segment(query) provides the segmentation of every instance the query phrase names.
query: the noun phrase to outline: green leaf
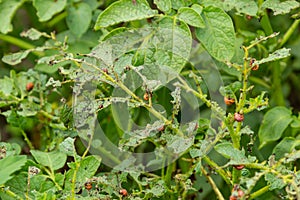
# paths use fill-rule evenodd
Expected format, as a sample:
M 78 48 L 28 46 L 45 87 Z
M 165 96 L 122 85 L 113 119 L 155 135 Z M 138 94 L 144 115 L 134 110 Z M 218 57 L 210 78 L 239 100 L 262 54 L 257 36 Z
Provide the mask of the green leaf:
M 131 65 L 132 64 L 134 66 L 139 66 L 144 64 L 145 60 L 146 53 L 144 49 L 140 49 L 142 50 L 137 50 L 132 59 Z
M 158 79 L 163 80 L 167 78 L 160 78 L 168 73 L 170 75 L 170 71 L 178 73 L 181 71 L 190 56 L 192 41 L 191 33 L 187 24 L 182 21 L 175 21 L 179 23 L 174 24 L 174 17 L 163 17 L 155 27 L 135 29 L 118 29 L 105 36 L 105 40 L 93 49 L 90 55 L 98 59 L 101 64 L 109 66 L 113 65 L 116 59 L 119 60 L 124 56 L 128 56 L 128 53 L 137 52 L 132 60 L 132 64 L 137 65 L 144 63 L 144 67 L 143 74 L 150 80 Z
M 175 154 L 179 154 L 185 151 L 190 147 L 192 146 L 194 139 L 193 137 L 186 138 L 178 136 L 172 136 L 174 137 L 170 138 L 170 141 L 168 141 L 167 147 L 172 149 Z
M 18 111 L 17 110 L 17 114 L 23 117 L 28 117 L 36 115 L 39 110 L 41 109 L 40 104 L 37 104 L 33 102 L 28 100 L 23 100 L 20 106 L 20 109 L 22 110 Z
M 92 17 L 92 11 L 89 5 L 85 3 L 80 3 L 73 6 L 68 7 L 67 12 L 68 10 L 68 15 L 66 19 L 67 24 L 71 32 L 78 37 L 80 37 L 88 30 Z
M 174 72 L 179 73 L 182 69 L 187 61 L 189 60 L 192 44 L 192 38 L 190 30 L 186 23 L 180 21 L 174 26 L 174 18 L 169 17 L 165 17 L 160 21 L 159 26 L 157 30 L 157 35 L 153 38 L 153 42 L 156 48 L 156 52 L 154 53 L 154 57 L 157 66 L 154 66 L 155 69 L 158 66 L 166 66 L 174 71 Z M 154 65 L 150 59 L 150 63 L 152 66 Z M 153 77 L 152 79 L 157 79 Z M 161 80 L 163 79 L 158 79 Z
M 60 12 L 65 8 L 67 1 L 68 0 L 33 0 L 33 4 L 34 6 L 37 10 L 37 14 L 41 22 L 46 21 L 50 19 L 56 14 Z
M 16 0 L 3 0 L 0 4 L 0 32 L 4 33 L 5 34 L 13 30 L 13 28 L 11 22 L 12 19 L 14 15 L 18 8 L 22 5 L 24 1 Z
M 277 177 L 275 177 L 277 176 L 271 173 L 267 173 L 265 176 L 265 180 L 269 183 L 267 184 L 270 184 L 270 186 L 269 190 L 281 189 L 286 185 L 283 180 Z
M 235 52 L 235 33 L 232 21 L 229 15 L 221 9 L 209 6 L 203 9 L 203 17 L 205 21 L 205 28 L 196 28 L 196 36 L 200 41 L 205 48 L 209 53 L 210 55 L 220 61 L 229 61 L 233 56 Z
M 235 98 L 235 93 L 241 89 L 242 87 L 242 86 L 241 82 L 236 81 L 226 86 L 221 86 L 219 90 L 222 95 L 226 97 Z
M 0 91 L 0 97 L 5 97 L 9 95 L 13 92 L 13 80 L 7 77 L 2 78 L 4 79 L 0 79 L 0 86 L 1 84 Z
M 255 1 L 253 0 L 236 0 L 235 2 L 235 6 L 236 10 L 240 13 L 242 13 L 252 16 L 256 16 L 257 10 L 258 12 L 258 7 Z
M 44 166 L 46 166 L 53 170 L 56 170 L 62 168 L 65 164 L 67 157 L 68 156 L 64 153 L 56 151 L 48 152 L 44 152 L 36 150 L 32 150 L 30 151 L 32 155 L 38 163 Z
M 197 4 L 193 4 L 191 7 L 192 9 L 196 11 L 200 16 L 203 10 L 203 7 L 202 6 Z
M 188 24 L 195 27 L 204 28 L 205 26 L 204 21 L 199 13 L 193 9 L 188 7 L 183 7 L 178 10 L 178 18 Z
M 283 157 L 287 153 L 291 153 L 292 151 L 295 147 L 295 145 L 299 144 L 299 140 L 298 139 L 298 143 L 295 138 L 290 137 L 286 137 L 278 144 L 277 144 L 273 150 L 273 154 L 275 155 L 275 159 L 278 160 Z
M 163 180 L 159 180 L 151 189 L 148 189 L 144 192 L 148 193 L 152 193 L 155 197 L 160 197 L 164 194 L 166 193 L 167 189 L 167 187 L 164 181 Z
M 68 155 L 68 156 L 72 156 L 77 155 L 77 154 L 74 143 L 75 139 L 70 137 L 66 138 L 61 144 L 60 142 L 59 149 L 60 151 Z
M 156 4 L 158 8 L 159 9 L 164 12 L 166 12 L 170 11 L 170 10 L 172 6 L 171 0 L 154 0 L 154 4 Z
M 256 16 L 257 10 L 258 12 L 258 7 L 255 1 L 253 0 L 225 0 L 223 5 L 225 10 L 229 11 L 230 10 L 234 8 L 236 9 L 238 13 L 243 13 L 252 16 Z
M 101 6 L 102 3 L 104 3 L 97 0 L 84 0 L 83 2 L 88 4 L 91 8 L 92 10 L 96 10 L 99 6 Z
M 204 0 L 200 3 L 206 7 L 209 6 L 219 7 L 218 8 L 226 10 L 224 11 L 229 11 L 233 9 L 236 9 L 238 13 L 243 13 L 252 16 L 256 16 L 257 10 L 258 12 L 258 7 L 255 1 L 253 0 Z
M 286 160 L 285 158 L 284 163 L 288 163 L 293 162 L 300 159 L 300 150 L 295 150 L 297 151 L 294 151 L 291 153 L 287 155 L 286 156 Z M 299 140 L 297 140 L 297 144 L 298 142 L 297 147 L 299 144 Z
M 267 0 L 262 4 L 262 8 L 267 8 L 273 10 L 274 14 L 274 15 L 285 14 L 289 13 L 291 10 L 296 8 L 300 6 L 300 3 L 294 0 L 290 0 L 281 2 L 282 1 L 276 0 Z
M 30 188 L 31 190 L 35 190 L 39 191 L 41 189 L 42 185 L 41 183 L 43 183 L 47 181 L 46 178 L 47 180 L 46 176 L 42 175 L 35 175 L 31 177 L 30 180 Z
M 16 155 L 19 155 L 21 151 L 21 146 L 16 143 L 10 143 L 0 142 L 0 161 L 3 158 Z
M 28 177 L 28 173 L 23 171 L 19 173 L 14 175 L 13 178 L 12 178 L 5 183 L 6 188 L 7 187 L 9 187 L 10 190 L 22 198 L 19 199 L 26 199 L 25 195 L 26 193 L 27 183 Z M 9 196 L 7 194 L 3 193 L 0 192 L 0 198 L 7 200 L 14 200 L 17 198 Z M 3 196 L 1 195 L 4 194 Z
M 300 128 L 300 115 L 297 116 L 299 117 L 293 116 L 293 122 L 291 123 L 291 127 L 294 128 Z
M 45 86 L 47 87 L 51 86 L 55 88 L 56 87 L 61 87 L 61 82 L 58 80 L 54 80 L 54 78 L 52 77 L 50 77 Z
M 264 58 L 258 61 L 255 61 L 253 65 L 259 64 L 257 65 L 259 65 L 264 63 L 278 60 L 290 56 L 290 49 L 282 48 L 277 50 L 271 54 L 266 58 Z
M 26 125 L 30 124 L 30 118 L 23 117 L 18 115 L 17 114 L 14 110 L 9 110 L 5 112 L 0 113 L 6 117 L 7 121 L 11 126 L 16 127 L 20 127 L 22 129 L 28 128 L 28 126 Z
M 223 6 L 224 2 L 225 1 L 219 0 L 202 0 L 201 3 L 201 5 L 205 6 L 203 7 L 207 7 L 211 6 L 223 9 L 224 5 Z
M 94 176 L 94 175 L 97 171 L 100 165 L 101 161 L 102 160 L 98 157 L 94 156 L 88 156 L 81 160 L 80 162 L 80 166 L 77 171 L 76 174 L 76 183 L 82 183 L 82 186 L 88 177 L 89 178 L 90 178 Z M 71 167 L 72 169 L 67 172 L 65 182 L 65 187 L 66 189 L 70 189 L 71 188 L 71 184 L 70 180 L 72 180 L 75 169 L 72 165 Z
M 292 121 L 293 119 L 291 115 L 292 113 L 290 110 L 285 107 L 275 107 L 267 112 L 265 115 L 259 130 L 258 134 L 260 142 L 260 148 L 264 146 L 267 142 L 274 141 L 278 140 L 282 135 L 284 131 L 287 127 Z
M 16 156 L 9 156 L 5 158 L 0 160 L 0 167 L 1 165 L 0 172 L 0 177 L 1 177 L 0 181 L 0 185 L 5 183 L 7 181 L 12 178 L 10 175 L 15 172 L 19 170 L 25 164 L 27 160 L 25 155 L 20 155 Z
M 241 151 L 233 147 L 232 143 L 226 142 L 218 144 L 214 147 L 215 150 L 226 158 L 231 159 L 230 164 L 246 164 L 250 162 L 246 156 L 244 151 Z
M 172 8 L 173 8 L 177 10 L 182 7 L 186 7 L 190 6 L 191 2 L 192 1 L 184 0 L 171 0 L 172 4 Z
M 99 15 L 94 28 L 97 30 L 103 27 L 107 27 L 121 22 L 125 22 L 129 21 L 138 20 L 146 18 L 153 17 L 156 13 L 157 15 L 157 11 L 151 9 L 147 3 L 145 1 L 141 0 L 137 0 L 134 4 L 132 0 L 121 0 L 112 4 Z
M 29 30 L 25 31 L 24 30 L 21 34 L 22 37 L 27 37 L 32 40 L 36 40 L 40 38 L 42 36 L 46 36 L 47 38 L 47 34 L 39 31 L 37 29 L 31 28 Z
M 10 65 L 16 65 L 22 62 L 22 59 L 26 58 L 27 56 L 31 51 L 32 50 L 25 50 L 27 51 L 23 51 L 19 52 L 6 55 L 2 58 L 2 61 Z
M 226 142 L 218 144 L 214 147 L 214 148 L 217 152 L 224 156 L 224 157 L 229 159 L 230 158 L 235 159 L 233 158 L 239 159 L 246 158 L 244 154 L 240 151 L 237 149 L 233 147 L 232 143 Z

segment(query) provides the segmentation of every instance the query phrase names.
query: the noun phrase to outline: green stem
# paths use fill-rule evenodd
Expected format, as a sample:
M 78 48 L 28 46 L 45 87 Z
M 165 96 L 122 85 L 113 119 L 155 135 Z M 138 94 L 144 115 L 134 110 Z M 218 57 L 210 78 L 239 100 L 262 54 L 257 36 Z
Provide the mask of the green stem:
M 241 170 L 236 170 L 238 169 L 233 168 L 232 175 L 232 180 L 233 184 L 239 184 L 240 180 L 241 172 Z
M 271 86 L 266 83 L 265 81 L 260 78 L 259 78 L 252 76 L 250 77 L 249 78 L 249 79 L 251 82 L 261 86 L 264 87 L 269 90 L 270 88 L 271 90 Z
M 203 167 L 201 167 L 201 170 L 203 174 L 204 174 L 215 193 L 218 199 L 221 200 L 225 200 L 222 194 L 218 188 L 218 187 L 215 183 L 214 181 L 209 175 Z
M 233 124 L 231 123 L 226 123 L 227 126 L 230 134 L 231 140 L 232 138 L 233 146 L 238 149 L 239 149 L 240 143 L 240 138 L 238 134 L 239 134 L 239 132 L 235 132 L 234 127 L 233 129 Z M 229 121 L 231 121 L 230 118 Z
M 62 20 L 67 16 L 67 12 L 65 12 L 67 11 L 63 12 L 54 17 L 53 19 L 46 24 L 48 27 L 52 27 L 56 24 L 60 22 Z
M 193 89 L 179 76 L 177 76 L 177 77 L 182 84 L 183 85 L 179 85 L 188 92 L 190 92 L 206 104 L 206 106 L 210 108 L 214 111 L 215 111 L 217 116 L 220 120 L 224 121 L 225 117 L 225 113 L 227 113 L 220 107 L 219 107 L 217 103 L 213 101 L 211 101 L 207 99 L 205 93 L 204 95 L 200 87 L 198 87 L 199 92 Z
M 59 119 L 59 117 L 52 115 L 47 112 L 43 110 L 40 110 L 39 113 L 45 117 L 51 120 L 53 120 L 58 121 Z
M 248 51 L 252 46 L 248 47 L 244 47 L 244 55 L 243 74 L 243 86 L 239 99 L 236 109 L 236 113 L 244 114 L 243 112 L 243 108 L 245 107 L 247 91 L 248 89 L 248 78 L 250 73 L 249 70 L 248 65 L 249 67 L 248 60 L 249 53 Z M 229 126 L 228 126 L 231 138 L 233 143 L 233 147 L 237 149 L 240 149 L 240 141 L 241 137 L 240 135 L 240 131 L 242 127 L 242 122 L 238 122 L 236 129 L 234 130 L 232 122 Z M 241 171 L 234 168 L 233 167 L 232 176 L 232 180 L 234 184 L 237 183 L 239 183 L 239 180 L 241 175 Z M 233 120 L 228 119 L 231 121 Z
M 18 38 L 12 36 L 0 34 L 0 40 L 2 40 L 17 46 L 23 49 L 34 49 L 35 47 L 35 46 Z M 41 52 L 33 51 L 32 53 L 36 55 L 37 56 L 41 56 L 45 55 Z
M 228 174 L 212 160 L 207 156 L 203 157 L 203 160 L 217 172 L 223 179 L 228 185 L 232 185 L 232 183 L 229 178 Z
M 243 123 L 239 122 L 236 129 L 231 136 L 233 144 L 233 147 L 237 149 L 240 149 L 240 136 L 241 124 Z M 241 175 L 241 171 L 234 168 L 233 167 L 232 176 L 232 180 L 233 184 L 238 183 L 239 183 L 240 179 L 239 181 Z
M 24 198 L 22 198 L 7 188 L 4 188 L 4 185 L 1 185 L 0 187 L 0 191 L 1 191 L 14 199 L 22 200 Z M 29 196 L 28 199 L 30 199 Z
M 266 34 L 266 35 L 270 35 L 274 33 L 273 29 L 268 16 L 267 13 L 265 13 L 262 18 L 261 21 L 261 25 L 264 30 Z M 277 39 L 275 38 L 273 38 L 269 40 L 274 44 L 275 43 L 277 43 Z
M 45 167 L 44 169 L 47 174 L 49 174 L 47 176 L 51 181 L 52 179 L 53 184 L 54 183 L 58 190 L 62 190 L 61 186 L 56 182 L 55 178 L 55 174 L 52 168 L 49 168 L 49 169 Z
M 281 77 L 281 70 L 280 63 L 277 61 L 275 61 L 272 65 L 272 78 L 273 78 L 272 96 L 275 101 L 275 104 L 279 106 L 285 106 L 285 102 L 282 90 Z M 268 36 L 269 35 L 273 33 L 273 30 L 268 16 L 265 12 L 265 14 L 262 18 L 261 23 L 262 27 Z M 276 44 L 277 43 L 277 39 L 275 38 L 271 38 L 270 40 L 272 44 Z M 287 35 L 285 40 L 289 38 L 291 36 Z
M 278 48 L 280 48 L 287 42 L 294 32 L 298 27 L 299 23 L 300 23 L 300 19 L 296 19 L 298 20 L 295 20 L 288 30 L 283 37 L 279 45 L 278 44 Z
M 257 198 L 259 196 L 260 196 L 269 191 L 270 185 L 266 186 L 251 194 L 249 198 L 247 199 L 250 200 Z
M 257 3 L 259 8 L 260 8 L 264 1 L 265 0 L 258 0 L 258 2 Z
M 166 175 L 164 177 L 166 185 L 170 188 L 171 184 L 172 174 L 175 168 L 176 162 L 174 162 L 172 163 L 167 166 Z
M 77 172 L 80 166 L 80 163 L 76 162 L 78 163 L 75 163 L 76 167 L 74 171 L 71 183 L 71 199 L 74 200 L 75 200 L 75 194 L 76 182 Z
M 34 149 L 34 147 L 29 139 L 27 135 L 23 129 L 20 129 L 25 141 L 26 141 L 26 142 L 30 149 Z
M 281 78 L 281 67 L 279 61 L 275 61 L 272 65 L 272 75 L 273 81 L 272 94 L 273 92 L 272 96 L 277 106 L 284 106 L 286 105 L 285 102 L 282 89 Z

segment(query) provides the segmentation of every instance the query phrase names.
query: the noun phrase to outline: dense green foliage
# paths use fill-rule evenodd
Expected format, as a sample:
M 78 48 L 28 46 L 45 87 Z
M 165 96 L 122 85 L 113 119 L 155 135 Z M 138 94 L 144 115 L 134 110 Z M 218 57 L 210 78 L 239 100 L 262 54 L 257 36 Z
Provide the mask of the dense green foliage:
M 153 0 L 0 0 L 0 71 L 0 140 L 0 199 L 207 199 L 300 199 L 299 147 L 300 143 L 300 77 L 299 73 L 300 61 L 300 3 L 294 0 Z

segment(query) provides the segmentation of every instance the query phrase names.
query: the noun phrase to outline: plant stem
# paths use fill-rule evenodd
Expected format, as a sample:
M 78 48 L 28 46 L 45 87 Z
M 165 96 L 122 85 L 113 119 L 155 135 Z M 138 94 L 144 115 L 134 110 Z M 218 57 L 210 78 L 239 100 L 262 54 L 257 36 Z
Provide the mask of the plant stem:
M 61 13 L 56 16 L 46 24 L 48 27 L 52 27 L 56 24 L 62 20 L 67 16 L 67 12 L 65 11 Z
M 270 185 L 268 185 L 266 186 L 251 194 L 250 193 L 250 197 L 247 199 L 250 200 L 257 198 L 257 197 L 262 195 L 268 191 L 269 191 Z
M 272 72 L 273 84 L 272 91 L 273 95 L 272 95 L 276 105 L 281 106 L 285 106 L 285 102 L 282 90 L 281 79 L 281 70 L 280 63 L 277 61 L 275 61 L 272 65 Z M 265 14 L 262 18 L 261 23 L 262 27 L 266 33 L 267 34 L 269 35 L 273 33 L 273 30 L 268 16 L 265 12 Z M 275 44 L 277 43 L 277 39 L 276 38 L 272 38 L 269 40 L 273 43 L 271 44 Z M 289 36 L 287 34 L 286 38 L 291 36 Z
M 22 198 L 16 194 L 12 191 L 7 188 L 4 188 L 4 185 L 1 185 L 0 187 L 0 191 L 1 191 L 14 199 L 22 200 L 24 198 Z M 28 198 L 27 196 L 26 198 L 30 200 L 29 196 Z
M 257 84 L 263 87 L 264 87 L 269 90 L 270 88 L 271 90 L 271 86 L 266 83 L 265 81 L 260 78 L 252 76 L 248 78 L 250 79 L 249 80 L 253 83 Z
M 217 172 L 223 179 L 228 185 L 232 185 L 232 183 L 229 178 L 227 173 L 221 168 L 212 160 L 207 156 L 206 156 L 202 158 L 204 159 L 203 160 Z
M 280 106 L 284 106 L 286 105 L 285 102 L 282 89 L 281 82 L 281 69 L 279 61 L 275 61 L 273 65 L 272 73 L 273 83 L 272 88 L 273 98 L 276 104 L 276 105 Z
M 248 61 L 249 63 L 248 58 L 249 54 L 248 49 L 252 47 L 252 46 L 248 47 L 244 47 L 244 55 L 243 74 L 243 78 L 242 76 L 243 82 L 243 86 L 239 99 L 236 109 L 236 113 L 244 114 L 243 113 L 243 108 L 245 107 L 247 91 L 248 89 L 248 77 L 250 73 L 249 70 L 248 65 L 249 67 Z M 238 122 L 236 129 L 234 131 L 233 124 L 228 124 L 228 126 L 231 138 L 233 143 L 233 147 L 237 149 L 240 149 L 240 141 L 241 137 L 240 135 L 240 131 L 242 127 L 242 122 Z M 233 184 L 238 183 L 241 175 L 241 171 L 234 168 L 233 169 L 232 174 L 232 178 Z
M 206 104 L 206 106 L 210 108 L 214 111 L 215 111 L 218 118 L 223 121 L 225 117 L 226 112 L 220 107 L 218 105 L 216 102 L 208 100 L 206 97 L 206 95 L 204 95 L 200 87 L 198 87 L 199 91 L 197 91 L 192 88 L 179 76 L 177 76 L 177 77 L 182 84 L 183 85 L 179 85 L 188 92 L 190 92 Z
M 76 182 L 77 172 L 80 166 L 80 163 L 78 162 L 74 164 L 76 165 L 76 167 L 73 173 L 73 175 L 71 183 L 71 198 L 72 200 L 75 199 L 75 192 Z
M 233 168 L 232 175 L 232 180 L 233 184 L 238 184 L 240 182 L 241 170 L 236 170 L 238 169 Z
M 278 44 L 278 48 L 280 48 L 287 42 L 294 32 L 298 27 L 299 23 L 300 23 L 300 19 L 296 19 L 298 20 L 295 20 L 288 30 L 283 37 L 279 45 Z
M 174 162 L 172 163 L 167 166 L 166 175 L 164 177 L 165 182 L 168 187 L 170 188 L 172 176 L 172 174 L 175 168 L 176 164 L 176 162 Z
M 24 130 L 20 128 L 22 134 L 24 138 L 24 139 L 29 147 L 30 149 L 34 149 L 34 147 L 28 137 Z
M 34 49 L 35 47 L 35 46 L 18 38 L 8 35 L 0 34 L 0 40 L 2 40 L 17 46 L 23 49 Z M 44 55 L 44 53 L 35 51 L 32 52 L 32 53 L 39 57 Z
M 222 194 L 218 188 L 218 187 L 215 183 L 214 181 L 209 175 L 203 167 L 201 167 L 201 170 L 202 172 L 205 176 L 212 187 L 212 188 L 217 196 L 218 199 L 221 200 L 225 200 Z

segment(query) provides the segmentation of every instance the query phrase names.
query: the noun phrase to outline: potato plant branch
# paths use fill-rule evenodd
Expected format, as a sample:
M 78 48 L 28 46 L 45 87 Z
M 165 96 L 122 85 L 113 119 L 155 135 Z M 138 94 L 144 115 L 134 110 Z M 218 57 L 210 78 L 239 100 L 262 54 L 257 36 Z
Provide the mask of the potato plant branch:
M 73 176 L 71 182 L 71 198 L 72 200 L 75 199 L 75 195 L 76 191 L 75 193 L 76 186 L 76 182 L 77 172 L 80 166 L 80 163 L 78 162 L 75 163 L 75 168 L 73 174 Z
M 286 32 L 281 40 L 281 41 L 278 46 L 278 49 L 282 47 L 290 38 L 295 31 L 298 27 L 300 22 L 300 19 L 296 19 L 290 27 L 287 32 Z
M 207 156 L 204 156 L 203 159 L 206 163 L 214 169 L 223 179 L 228 185 L 233 185 L 233 184 L 225 170 L 224 170 L 219 166 L 212 160 Z
M 34 49 L 35 47 L 35 46 L 18 38 L 12 36 L 0 34 L 0 40 L 2 40 L 17 46 L 23 49 L 29 50 L 27 49 Z M 42 52 L 33 51 L 32 53 L 39 57 L 44 55 L 44 53 Z
M 166 174 L 164 175 L 164 179 L 167 186 L 170 188 L 171 184 L 172 176 L 172 174 L 176 166 L 176 162 L 174 162 L 170 164 L 167 166 Z
M 93 130 L 92 133 L 93 134 L 91 134 L 89 139 L 87 148 L 86 149 L 81 157 L 83 160 L 85 158 L 91 147 L 92 142 L 94 134 Z
M 110 81 L 111 83 L 116 85 L 119 87 L 132 97 L 151 113 L 158 119 L 162 120 L 166 126 L 172 124 L 172 121 L 164 117 L 161 113 L 154 109 L 151 105 L 146 103 L 139 97 L 123 84 L 123 82 L 119 80 L 116 80 L 111 76 L 100 69 L 96 66 L 90 63 L 86 62 L 82 60 L 71 58 L 65 58 L 66 60 L 70 60 L 79 63 L 84 63 L 89 66 L 92 67 L 98 71 L 103 75 L 105 76 L 106 80 Z M 180 129 L 170 126 L 171 129 L 176 133 L 182 136 L 184 135 L 183 133 Z
M 247 199 L 250 200 L 257 198 L 259 196 L 260 196 L 269 191 L 270 185 L 268 185 L 264 187 L 249 195 L 251 196 Z
M 61 186 L 56 182 L 55 178 L 55 174 L 52 168 L 43 167 L 44 171 L 49 175 L 44 175 L 45 177 L 50 179 L 54 183 L 58 190 L 62 190 Z
M 1 191 L 6 194 L 10 197 L 14 198 L 13 199 L 21 200 L 24 198 L 22 198 L 16 194 L 7 187 L 3 186 L 5 185 L 0 185 L 0 191 Z M 25 197 L 29 200 L 31 200 L 31 198 L 27 197 Z
M 120 81 L 115 79 L 106 73 L 104 72 L 96 66 L 90 63 L 81 60 L 70 58 L 66 58 L 68 59 L 77 62 L 81 62 L 86 64 L 87 65 L 92 67 L 98 71 L 103 75 L 104 75 L 106 79 L 112 83 L 117 85 L 128 94 L 141 103 L 142 106 L 144 107 L 155 116 L 159 119 L 161 120 L 167 125 L 171 124 L 171 121 L 167 119 L 161 114 L 152 107 L 147 104 L 140 98 L 128 88 Z
M 27 135 L 23 129 L 19 129 L 21 130 L 21 134 L 23 135 L 24 139 L 26 142 L 28 146 L 31 150 L 35 148 L 34 147 L 29 139 Z
M 251 66 L 249 66 L 249 54 L 248 50 L 263 41 L 269 38 L 270 37 L 264 37 L 266 38 L 261 38 L 247 47 L 243 47 L 244 51 L 244 61 L 242 71 L 242 87 L 239 99 L 237 103 L 236 109 L 236 113 L 244 114 L 243 110 L 245 106 L 248 89 L 248 78 L 250 74 L 251 68 Z M 234 130 L 233 125 L 233 120 L 230 115 L 226 121 L 226 124 L 229 130 L 231 138 L 233 143 L 233 147 L 237 149 L 240 149 L 240 141 L 241 137 L 240 133 L 242 126 L 242 122 L 238 122 L 236 127 Z M 241 175 L 241 171 L 234 168 L 233 167 L 232 176 L 233 183 L 239 183 L 239 180 Z
M 218 188 L 218 187 L 215 183 L 214 181 L 209 175 L 203 167 L 201 167 L 201 170 L 203 174 L 204 174 L 215 193 L 218 199 L 221 200 L 225 200 L 222 194 Z
M 177 76 L 177 77 L 182 84 L 180 86 L 188 92 L 191 92 L 202 101 L 206 104 L 206 106 L 210 107 L 213 111 L 215 111 L 218 118 L 223 121 L 225 118 L 225 112 L 222 108 L 218 107 L 217 103 L 209 100 L 205 97 L 207 96 L 203 94 L 202 90 L 198 91 L 197 91 L 193 89 L 179 76 Z
M 57 15 L 51 20 L 46 24 L 47 25 L 45 26 L 52 27 L 61 21 L 65 18 L 67 17 L 67 12 L 65 11 Z
M 279 62 L 277 61 L 276 61 L 272 63 L 272 71 L 271 69 L 272 75 L 272 83 L 273 81 L 272 88 L 273 98 L 277 106 L 285 106 L 285 102 L 282 89 L 281 78 L 281 67 Z M 273 33 L 273 30 L 268 16 L 266 12 L 266 10 L 261 20 L 261 23 L 262 27 L 268 36 L 269 35 Z M 272 38 L 271 42 L 276 45 L 277 44 L 277 40 L 276 38 Z

